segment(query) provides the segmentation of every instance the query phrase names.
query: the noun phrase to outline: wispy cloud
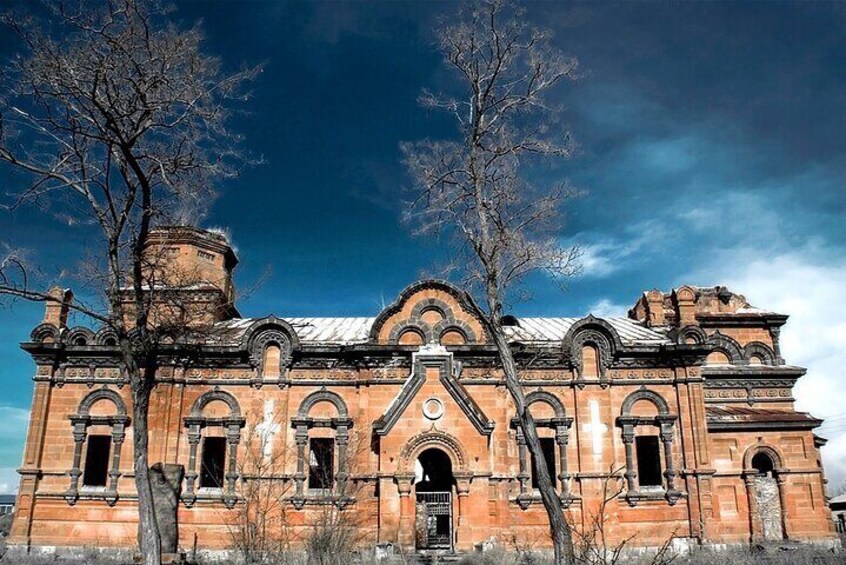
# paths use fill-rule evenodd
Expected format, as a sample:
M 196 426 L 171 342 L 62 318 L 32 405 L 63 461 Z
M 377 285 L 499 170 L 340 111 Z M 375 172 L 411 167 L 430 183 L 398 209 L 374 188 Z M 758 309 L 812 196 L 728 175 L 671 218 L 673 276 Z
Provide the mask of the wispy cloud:
M 600 318 L 621 317 L 625 317 L 627 314 L 628 306 L 614 302 L 608 299 L 602 299 L 589 306 L 588 311 L 595 316 Z
M 604 278 L 638 264 L 659 246 L 666 233 L 666 229 L 661 223 L 652 220 L 637 223 L 625 229 L 623 237 L 615 237 L 597 233 L 582 233 L 567 241 L 567 245 L 580 244 L 583 253 L 580 259 L 583 269 L 583 276 L 590 278 Z

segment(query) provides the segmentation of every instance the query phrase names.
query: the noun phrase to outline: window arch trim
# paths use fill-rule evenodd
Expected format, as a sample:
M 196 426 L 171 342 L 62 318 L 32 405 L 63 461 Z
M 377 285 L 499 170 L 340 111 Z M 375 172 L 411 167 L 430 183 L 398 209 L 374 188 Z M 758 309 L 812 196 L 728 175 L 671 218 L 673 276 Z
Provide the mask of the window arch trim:
M 73 431 L 74 447 L 72 466 L 69 472 L 70 484 L 65 494 L 65 501 L 72 506 L 81 498 L 105 500 L 109 506 L 114 506 L 118 499 L 117 487 L 120 474 L 120 463 L 122 447 L 130 420 L 126 413 L 125 403 L 118 393 L 105 387 L 89 393 L 80 403 L 76 414 L 69 416 Z M 82 463 L 82 452 L 88 437 L 88 428 L 93 425 L 103 425 L 111 427 L 111 459 L 105 488 L 96 487 L 93 489 L 85 487 L 80 488 L 79 481 L 83 474 Z M 114 405 L 116 414 L 91 416 L 90 411 L 93 405 L 100 400 L 107 400 Z
M 670 413 L 669 404 L 660 394 L 643 387 L 626 397 L 622 405 L 621 415 L 617 419 L 617 425 L 621 428 L 626 460 L 626 470 L 624 474 L 627 486 L 626 499 L 631 506 L 635 506 L 640 499 L 665 498 L 670 505 L 674 505 L 684 494 L 675 488 L 675 478 L 677 474 L 674 466 L 672 445 L 674 440 L 675 424 L 678 416 Z M 635 468 L 634 457 L 635 430 L 636 426 L 653 426 L 658 429 L 660 441 L 663 445 L 664 467 L 663 475 L 665 484 L 662 492 L 643 491 L 636 483 L 637 472 Z M 642 399 L 651 402 L 658 410 L 658 414 L 651 417 L 636 416 L 631 414 L 634 404 Z
M 717 331 L 707 338 L 706 344 L 711 346 L 715 350 L 721 351 L 727 355 L 732 364 L 746 364 L 747 362 L 744 356 L 743 350 L 736 340 Z
M 306 447 L 309 442 L 309 430 L 318 427 L 334 429 L 335 451 L 337 455 L 337 472 L 333 475 L 332 487 L 329 499 L 341 505 L 345 505 L 351 502 L 346 494 L 346 484 L 349 477 L 347 466 L 347 451 L 349 440 L 349 431 L 353 424 L 346 403 L 339 395 L 324 388 L 305 397 L 299 406 L 296 418 L 291 419 L 291 424 L 295 430 L 295 441 L 297 449 L 297 468 L 294 478 L 296 491 L 290 499 L 295 508 L 300 509 L 308 502 L 314 502 L 313 497 L 307 496 L 305 485 L 307 477 L 307 460 Z M 314 406 L 321 402 L 328 402 L 336 408 L 338 417 L 328 418 L 312 418 L 310 413 Z M 327 497 L 321 497 L 321 501 L 325 501 Z
M 569 443 L 569 434 L 574 418 L 566 416 L 566 410 L 560 399 L 550 392 L 538 390 L 530 393 L 525 397 L 527 409 L 536 403 L 546 404 L 553 409 L 554 417 L 545 419 L 535 419 L 536 426 L 555 430 L 555 441 L 558 451 L 558 460 L 556 464 L 558 471 L 556 477 L 560 486 L 559 496 L 564 507 L 568 507 L 574 498 L 570 490 L 567 451 Z M 537 500 L 529 486 L 531 478 L 530 469 L 531 457 L 519 419 L 516 415 L 511 421 L 511 427 L 515 429 L 515 433 L 518 449 L 519 471 L 517 477 L 520 484 L 520 493 L 517 498 L 518 505 L 524 510 Z
M 186 487 L 181 499 L 187 507 L 192 507 L 198 498 L 220 500 L 230 509 L 237 502 L 236 483 L 239 477 L 237 469 L 237 451 L 241 438 L 241 430 L 245 425 L 246 421 L 241 415 L 240 407 L 236 399 L 230 393 L 216 389 L 201 395 L 194 403 L 189 414 L 184 420 L 184 426 L 188 428 L 189 460 L 185 475 Z M 194 485 L 200 475 L 197 469 L 198 452 L 204 429 L 209 427 L 221 427 L 225 429 L 226 445 L 226 469 L 224 477 L 225 483 L 220 493 L 197 492 Z M 203 416 L 202 411 L 212 401 L 222 401 L 229 407 L 229 415 L 221 418 L 211 418 Z

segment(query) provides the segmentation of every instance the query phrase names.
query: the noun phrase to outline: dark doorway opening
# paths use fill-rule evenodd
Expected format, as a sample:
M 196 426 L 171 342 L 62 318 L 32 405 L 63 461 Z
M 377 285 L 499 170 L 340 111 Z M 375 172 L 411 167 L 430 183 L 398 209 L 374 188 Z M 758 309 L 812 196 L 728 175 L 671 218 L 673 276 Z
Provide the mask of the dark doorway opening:
M 751 462 L 752 467 L 757 471 L 752 480 L 751 486 L 754 491 L 753 495 L 756 499 L 757 513 L 757 519 L 761 529 L 760 535 L 766 540 L 780 540 L 785 538 L 782 520 L 782 509 L 781 498 L 777 481 L 774 461 L 768 453 L 760 452 L 754 455 Z
M 547 470 L 553 485 L 556 486 L 556 480 L 555 447 L 555 438 L 539 438 Z M 531 466 L 532 472 L 531 483 L 533 489 L 538 489 L 539 485 L 537 477 L 537 471 L 538 467 L 534 457 L 531 457 Z
M 635 438 L 636 442 L 638 483 L 640 487 L 661 487 L 663 484 L 661 473 L 661 464 L 659 444 L 659 438 L 656 436 L 639 436 Z
M 309 481 L 308 485 L 310 489 L 331 489 L 334 481 L 334 440 L 330 438 L 313 438 L 310 442 L 309 473 Z
M 200 488 L 222 488 L 224 481 L 224 471 L 226 451 L 226 438 L 218 437 L 206 437 L 203 441 L 200 481 Z
M 771 458 L 765 453 L 761 452 L 756 454 L 752 459 L 752 467 L 756 469 L 759 475 L 772 476 L 774 469 L 774 464 Z
M 417 505 L 416 505 L 415 536 L 417 549 L 452 549 L 453 535 L 453 504 L 452 493 L 455 482 L 450 458 L 440 449 L 431 448 L 422 452 L 418 458 L 417 474 L 415 488 Z
M 111 437 L 107 435 L 92 435 L 88 437 L 88 442 L 83 479 L 83 486 L 105 487 L 107 483 L 108 468 L 111 443 Z

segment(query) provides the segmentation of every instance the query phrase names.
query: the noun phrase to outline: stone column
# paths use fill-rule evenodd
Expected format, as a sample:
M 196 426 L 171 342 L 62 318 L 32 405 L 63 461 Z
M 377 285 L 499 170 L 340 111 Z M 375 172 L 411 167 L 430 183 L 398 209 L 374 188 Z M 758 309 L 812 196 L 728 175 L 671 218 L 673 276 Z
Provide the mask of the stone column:
M 239 477 L 237 466 L 237 452 L 240 441 L 240 429 L 243 424 L 239 421 L 231 421 L 227 423 L 227 432 L 226 432 L 228 452 L 228 469 L 226 475 L 226 486 L 223 498 L 224 503 L 227 508 L 232 508 L 237 500 L 236 483 Z
M 561 486 L 560 491 L 561 499 L 569 504 L 571 498 L 569 482 L 570 476 L 568 469 L 567 449 L 569 441 L 569 429 L 573 421 L 572 417 L 563 419 L 557 419 L 554 421 L 556 432 L 556 441 L 559 451 L 559 472 L 558 477 Z
M 82 474 L 81 468 L 81 457 L 83 446 L 87 436 L 87 418 L 72 417 L 73 429 L 74 447 L 72 467 L 69 472 L 70 478 L 70 485 L 65 497 L 68 504 L 74 505 L 78 499 L 79 495 L 79 480 Z
M 527 508 L 531 500 L 531 493 L 529 493 L 528 482 L 530 478 L 529 467 L 529 455 L 526 440 L 521 427 L 517 423 L 516 434 L 516 439 L 518 447 L 519 471 L 517 476 L 520 491 L 517 497 L 518 504 L 524 509 Z
M 128 418 L 124 417 L 121 419 L 115 419 L 112 423 L 112 437 L 113 447 L 111 467 L 109 474 L 109 485 L 107 490 L 106 499 L 109 506 L 113 506 L 117 501 L 117 484 L 120 473 L 120 462 L 122 445 L 125 438 L 125 433 L 124 428 Z
M 416 501 L 412 495 L 412 485 L 415 477 L 413 473 L 405 473 L 395 475 L 395 479 L 400 497 L 400 509 L 398 539 L 397 541 L 402 545 L 408 546 L 414 542 L 413 535 L 413 527 Z
M 634 466 L 634 455 L 633 451 L 634 435 L 634 428 L 633 424 L 623 417 L 619 417 L 618 421 L 622 428 L 622 440 L 625 448 L 626 470 L 624 474 L 627 484 L 628 494 L 636 491 L 635 479 L 636 473 Z
M 338 452 L 338 471 L 335 489 L 338 496 L 344 498 L 347 496 L 346 489 L 346 485 L 349 475 L 347 468 L 347 451 L 349 435 L 347 430 L 352 421 L 344 420 L 338 422 L 336 430 L 336 441 Z
M 456 484 L 456 490 L 458 501 L 458 513 L 455 540 L 456 548 L 460 543 L 463 549 L 466 548 L 464 542 L 468 542 L 472 540 L 470 529 L 473 521 L 470 516 L 471 507 L 469 498 L 470 492 L 470 484 L 472 477 L 472 472 L 462 472 L 460 473 L 454 473 Z
M 297 469 L 294 476 L 295 484 L 295 493 L 292 499 L 295 508 L 300 509 L 304 506 L 305 501 L 304 484 L 306 478 L 305 469 L 306 445 L 308 438 L 308 428 L 306 423 L 301 421 L 291 422 L 296 426 L 295 440 L 297 448 Z
M 191 507 L 196 500 L 194 484 L 198 476 L 196 469 L 196 463 L 198 447 L 201 437 L 201 429 L 199 421 L 185 421 L 189 428 L 188 434 L 189 450 L 189 460 L 186 475 L 185 473 L 186 485 L 185 493 L 183 496 L 186 506 Z
M 681 496 L 680 492 L 675 489 L 675 480 L 676 472 L 674 466 L 672 447 L 675 416 L 658 416 L 660 428 L 660 439 L 663 445 L 666 468 L 664 474 L 666 481 L 666 487 L 667 499 L 670 505 L 674 505 Z

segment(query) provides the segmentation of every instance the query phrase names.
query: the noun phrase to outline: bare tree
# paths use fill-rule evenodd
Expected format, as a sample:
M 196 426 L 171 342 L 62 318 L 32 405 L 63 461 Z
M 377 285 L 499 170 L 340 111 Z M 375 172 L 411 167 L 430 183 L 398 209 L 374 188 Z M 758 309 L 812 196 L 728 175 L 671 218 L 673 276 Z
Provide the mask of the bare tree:
M 406 164 L 415 182 L 416 195 L 407 212 L 407 219 L 416 225 L 419 233 L 450 236 L 456 242 L 457 264 L 462 269 L 466 286 L 483 300 L 478 310 L 498 350 L 506 385 L 511 395 L 532 457 L 539 463 L 544 460 L 533 419 L 526 406 L 516 364 L 501 322 L 503 304 L 528 276 L 541 270 L 562 281 L 578 272 L 578 249 L 560 245 L 561 203 L 574 194 L 562 184 L 552 188 L 530 181 L 525 168 L 531 157 L 567 158 L 573 152 L 570 134 L 553 126 L 555 115 L 546 104 L 547 95 L 556 85 L 576 78 L 577 60 L 564 56 L 550 44 L 549 33 L 525 25 L 521 11 L 502 0 L 482 0 L 465 9 L 458 21 L 440 28 L 438 35 L 445 62 L 459 79 L 460 91 L 454 96 L 425 91 L 420 102 L 427 108 L 447 110 L 455 117 L 461 138 L 451 141 L 427 141 L 403 144 Z M 556 563 L 573 563 L 572 534 L 545 463 L 536 465 L 539 490 L 549 518 Z
M 274 446 L 271 437 L 276 434 L 270 432 L 271 428 L 282 425 L 285 419 L 274 412 L 264 415 L 265 428 L 258 424 L 248 428 L 243 444 L 243 456 L 239 458 L 238 473 L 241 478 L 239 492 L 240 503 L 228 515 L 227 525 L 234 546 L 241 553 L 245 564 L 286 565 L 290 563 L 291 536 L 287 513 L 290 507 L 285 500 L 292 488 L 292 480 L 287 474 L 291 461 L 296 458 L 288 445 Z
M 267 441 L 271 436 L 267 430 L 282 424 L 284 417 L 266 413 L 264 419 L 265 425 L 248 427 L 238 467 L 241 479 L 238 494 L 240 502 L 227 516 L 227 524 L 233 544 L 242 555 L 245 563 L 259 565 L 343 565 L 354 562 L 363 543 L 372 533 L 366 528 L 367 514 L 361 507 L 370 500 L 360 500 L 360 495 L 367 495 L 368 478 L 364 461 L 369 451 L 369 436 L 355 432 L 342 440 L 346 442 L 343 456 L 331 457 L 332 466 L 322 467 L 313 453 L 309 452 L 308 478 L 309 482 L 308 503 L 305 522 L 290 519 L 290 512 L 295 508 L 292 493 L 294 486 L 297 455 L 291 445 L 274 446 Z
M 576 551 L 576 562 L 580 565 L 618 565 L 626 562 L 626 552 L 638 534 L 634 534 L 615 542 L 608 538 L 613 536 L 609 530 L 611 505 L 616 505 L 624 491 L 624 475 L 625 467 L 616 467 L 612 464 L 608 473 L 603 479 L 599 502 L 594 509 L 583 508 L 584 524 L 573 528 Z M 643 553 L 638 561 L 644 565 L 669 565 L 675 561 L 677 556 L 673 551 L 673 540 L 677 537 L 674 530 L 653 553 Z
M 24 189 L 8 195 L 11 207 L 34 202 L 68 222 L 91 224 L 100 236 L 96 247 L 90 251 L 101 287 L 101 307 L 74 302 L 69 307 L 115 331 L 120 349 L 119 362 L 131 384 L 135 483 L 138 491 L 140 549 L 146 565 L 159 565 L 161 552 L 148 473 L 148 407 L 155 380 L 159 345 L 187 324 L 181 319 L 165 325 L 159 309 L 162 302 L 170 304 L 170 313 L 182 310 L 159 279 L 163 247 L 151 250 L 147 240 L 156 225 L 183 224 L 199 218 L 220 180 L 234 176 L 248 159 L 238 148 L 238 138 L 228 127 L 234 100 L 245 100 L 244 86 L 259 73 L 258 67 L 224 73 L 220 61 L 203 53 L 203 35 L 199 27 L 182 29 L 167 21 L 168 10 L 151 0 L 111 0 L 107 3 L 78 0 L 46 5 L 51 17 L 36 21 L 18 13 L 2 19 L 15 33 L 25 51 L 2 70 L 0 101 L 0 161 L 29 177 Z M 0 265 L 0 296 L 47 302 L 58 302 L 57 297 L 34 287 L 28 265 L 20 254 L 9 251 Z

